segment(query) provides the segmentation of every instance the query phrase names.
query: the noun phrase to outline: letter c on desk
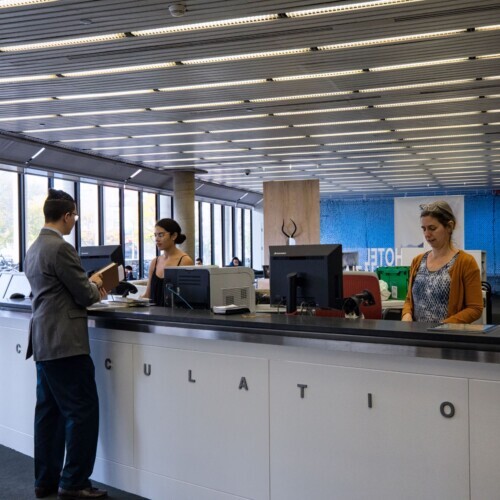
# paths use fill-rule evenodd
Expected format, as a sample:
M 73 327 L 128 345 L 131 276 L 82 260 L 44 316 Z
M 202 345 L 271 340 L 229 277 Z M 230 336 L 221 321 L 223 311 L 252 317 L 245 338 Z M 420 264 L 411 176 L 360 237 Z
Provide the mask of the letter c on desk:
M 22 345 L 18 344 L 16 346 L 16 351 L 17 353 L 21 353 L 21 346 Z
M 110 358 L 107 358 L 104 363 L 105 367 L 107 370 L 111 370 L 112 366 L 112 362 Z

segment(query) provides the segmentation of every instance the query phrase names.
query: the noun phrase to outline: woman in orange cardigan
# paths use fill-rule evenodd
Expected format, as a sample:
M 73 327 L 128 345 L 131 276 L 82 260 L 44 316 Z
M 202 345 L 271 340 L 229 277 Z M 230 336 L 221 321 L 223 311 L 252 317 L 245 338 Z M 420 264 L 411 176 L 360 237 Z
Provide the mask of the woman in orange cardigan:
M 402 321 L 442 322 L 447 323 L 471 323 L 481 317 L 483 307 L 480 271 L 473 257 L 462 250 L 456 249 L 452 242 L 452 235 L 456 225 L 456 219 L 449 204 L 443 200 L 421 206 L 421 226 L 426 240 L 431 247 L 430 251 L 416 257 L 411 264 L 408 293 L 402 312 Z

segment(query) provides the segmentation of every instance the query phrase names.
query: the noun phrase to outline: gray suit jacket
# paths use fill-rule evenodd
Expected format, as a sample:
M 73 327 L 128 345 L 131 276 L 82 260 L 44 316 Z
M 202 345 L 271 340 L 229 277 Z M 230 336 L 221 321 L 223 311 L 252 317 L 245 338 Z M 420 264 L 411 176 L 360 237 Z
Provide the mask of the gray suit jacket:
M 58 234 L 50 229 L 43 228 L 38 237 L 28 250 L 25 261 L 25 273 L 31 286 L 32 294 L 32 318 L 30 324 L 30 339 L 26 357 L 29 358 L 32 353 L 36 362 L 90 353 L 86 307 L 100 300 L 98 288 L 90 283 L 81 265 L 80 259 L 75 249 Z

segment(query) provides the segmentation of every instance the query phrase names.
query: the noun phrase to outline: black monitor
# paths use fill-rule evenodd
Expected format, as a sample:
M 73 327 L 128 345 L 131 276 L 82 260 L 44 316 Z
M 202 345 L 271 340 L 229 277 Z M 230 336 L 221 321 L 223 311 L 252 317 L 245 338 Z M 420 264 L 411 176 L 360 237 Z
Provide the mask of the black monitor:
M 80 252 L 80 257 L 82 266 L 87 273 L 91 274 L 111 263 L 114 262 L 120 265 L 124 265 L 124 259 L 121 245 L 104 245 L 100 246 L 89 246 L 81 247 Z
M 327 308 L 342 309 L 343 297 L 343 279 L 342 244 L 320 244 L 314 245 L 270 246 L 270 283 L 271 305 L 286 304 L 288 314 L 295 312 L 297 303 Z

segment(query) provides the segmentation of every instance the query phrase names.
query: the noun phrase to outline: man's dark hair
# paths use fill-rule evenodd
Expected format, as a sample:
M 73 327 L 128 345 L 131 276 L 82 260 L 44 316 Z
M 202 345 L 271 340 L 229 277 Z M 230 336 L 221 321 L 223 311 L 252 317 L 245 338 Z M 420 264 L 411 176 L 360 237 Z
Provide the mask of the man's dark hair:
M 56 222 L 62 218 L 66 213 L 70 213 L 74 211 L 76 207 L 74 199 L 67 193 L 61 190 L 56 190 L 51 188 L 49 191 L 48 196 L 44 203 L 43 210 L 45 218 L 45 222 Z

